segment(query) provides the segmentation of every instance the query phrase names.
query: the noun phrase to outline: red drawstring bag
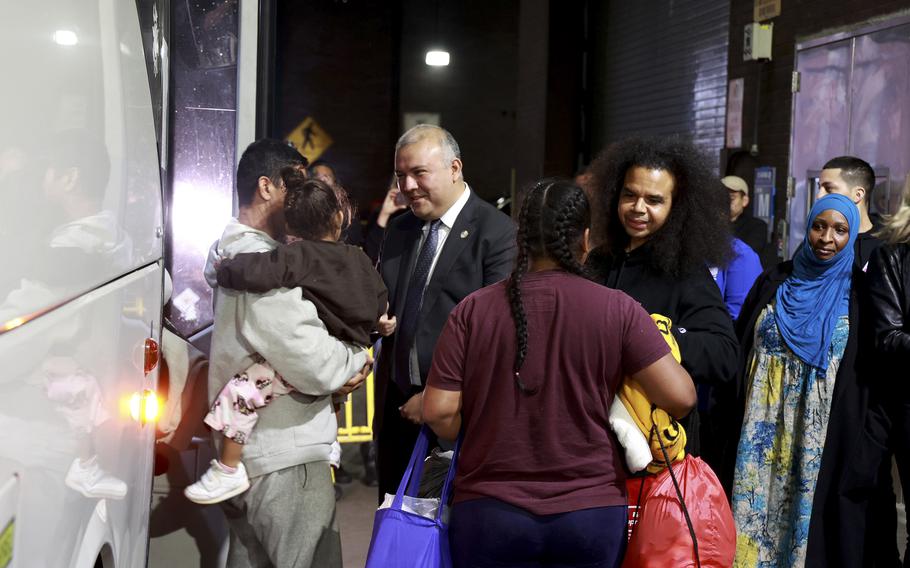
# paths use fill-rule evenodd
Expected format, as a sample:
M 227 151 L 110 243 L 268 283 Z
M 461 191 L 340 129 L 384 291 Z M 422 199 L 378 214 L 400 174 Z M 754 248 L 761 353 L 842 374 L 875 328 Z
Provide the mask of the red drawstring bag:
M 734 520 L 726 495 L 714 472 L 700 459 L 689 455 L 671 467 L 658 474 L 627 479 L 630 508 L 630 538 L 622 566 L 626 568 L 700 568 L 728 568 L 732 566 L 736 547 L 736 536 Z

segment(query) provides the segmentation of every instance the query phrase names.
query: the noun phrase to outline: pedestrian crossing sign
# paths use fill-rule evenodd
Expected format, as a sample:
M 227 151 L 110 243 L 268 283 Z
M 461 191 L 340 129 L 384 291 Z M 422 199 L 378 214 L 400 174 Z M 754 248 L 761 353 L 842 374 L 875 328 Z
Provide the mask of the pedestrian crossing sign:
M 306 117 L 298 126 L 287 135 L 286 140 L 294 145 L 294 146 L 311 164 L 315 161 L 332 145 L 333 141 L 332 137 L 311 117 Z

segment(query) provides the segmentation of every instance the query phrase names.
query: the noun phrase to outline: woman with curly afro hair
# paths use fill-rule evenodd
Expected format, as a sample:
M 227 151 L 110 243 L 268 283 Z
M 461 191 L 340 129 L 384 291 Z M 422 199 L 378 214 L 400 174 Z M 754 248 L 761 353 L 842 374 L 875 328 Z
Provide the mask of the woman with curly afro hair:
M 672 319 L 672 332 L 680 347 L 683 367 L 689 372 L 699 389 L 699 409 L 683 422 L 688 431 L 688 451 L 701 454 L 717 470 L 725 443 L 715 444 L 715 440 L 724 439 L 716 429 L 726 427 L 710 414 L 711 388 L 733 384 L 738 365 L 738 345 L 731 320 L 708 266 L 725 266 L 731 254 L 731 242 L 728 195 L 699 152 L 692 144 L 677 138 L 627 139 L 614 144 L 591 163 L 593 197 L 601 222 L 593 224 L 602 232 L 594 239 L 600 244 L 586 262 L 597 281 L 611 288 L 622 290 L 641 303 L 647 312 Z M 699 420 L 704 423 L 699 436 Z

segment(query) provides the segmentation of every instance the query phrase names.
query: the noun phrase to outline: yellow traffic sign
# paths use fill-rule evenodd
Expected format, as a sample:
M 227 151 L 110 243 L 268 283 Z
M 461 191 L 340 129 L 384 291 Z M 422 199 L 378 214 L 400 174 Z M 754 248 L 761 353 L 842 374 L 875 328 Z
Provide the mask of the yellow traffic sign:
M 300 153 L 311 163 L 315 161 L 332 145 L 333 141 L 332 137 L 311 117 L 307 117 L 293 130 L 286 137 L 287 141 L 291 142 Z

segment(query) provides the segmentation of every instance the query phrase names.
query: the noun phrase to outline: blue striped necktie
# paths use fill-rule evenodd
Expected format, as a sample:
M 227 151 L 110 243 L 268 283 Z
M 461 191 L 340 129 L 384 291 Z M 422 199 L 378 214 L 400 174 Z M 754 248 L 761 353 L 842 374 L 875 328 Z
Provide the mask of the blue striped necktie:
M 421 248 L 408 284 L 405 302 L 399 318 L 395 344 L 395 382 L 404 394 L 409 394 L 412 385 L 411 380 L 410 355 L 411 349 L 414 344 L 418 321 L 418 317 L 422 303 L 424 292 L 432 264 L 436 253 L 438 241 L 438 231 L 442 221 L 437 219 L 431 222 L 427 236 Z

